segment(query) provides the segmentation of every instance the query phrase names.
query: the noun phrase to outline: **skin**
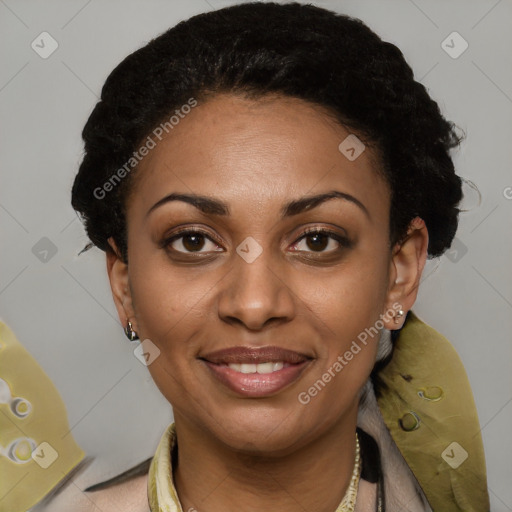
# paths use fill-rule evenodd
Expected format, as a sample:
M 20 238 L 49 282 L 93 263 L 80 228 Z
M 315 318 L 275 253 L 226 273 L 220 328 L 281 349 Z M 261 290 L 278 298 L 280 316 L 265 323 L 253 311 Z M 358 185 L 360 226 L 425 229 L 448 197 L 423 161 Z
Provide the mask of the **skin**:
M 415 219 L 403 244 L 391 246 L 389 234 L 390 189 L 377 171 L 378 157 L 369 147 L 354 161 L 349 161 L 337 147 L 351 133 L 316 106 L 295 98 L 274 97 L 252 100 L 224 93 L 196 106 L 139 164 L 134 191 L 127 202 L 128 265 L 117 256 L 115 240 L 109 240 L 114 252 L 107 254 L 107 268 L 115 304 L 123 326 L 130 320 L 141 340 L 150 339 L 161 353 L 148 368 L 158 387 L 173 407 L 179 444 L 179 458 L 174 480 L 184 511 L 194 506 L 198 511 L 273 510 L 278 502 L 280 511 L 335 511 L 347 488 L 354 463 L 356 422 L 359 393 L 374 365 L 378 340 L 374 338 L 305 406 L 297 398 L 327 372 L 363 330 L 372 325 L 398 302 L 405 313 L 412 307 L 427 254 L 428 232 L 422 220 Z M 312 358 L 297 381 L 271 396 L 262 398 L 241 397 L 216 380 L 199 357 L 210 352 L 239 345 L 255 347 L 275 345 L 305 354 Z M 230 215 L 205 214 L 183 201 L 168 202 L 147 213 L 152 206 L 169 193 L 199 193 L 226 202 Z M 288 201 L 337 189 L 356 198 L 365 209 L 348 200 L 333 198 L 298 214 L 280 219 L 280 209 Z M 200 228 L 212 240 L 179 238 L 162 248 L 159 244 L 175 232 L 177 227 Z M 263 251 L 251 264 L 244 260 L 235 250 L 250 235 Z M 330 237 L 303 236 L 305 228 L 325 228 L 351 240 L 346 248 Z M 403 317 L 396 322 L 388 316 L 383 324 L 389 329 L 401 328 Z

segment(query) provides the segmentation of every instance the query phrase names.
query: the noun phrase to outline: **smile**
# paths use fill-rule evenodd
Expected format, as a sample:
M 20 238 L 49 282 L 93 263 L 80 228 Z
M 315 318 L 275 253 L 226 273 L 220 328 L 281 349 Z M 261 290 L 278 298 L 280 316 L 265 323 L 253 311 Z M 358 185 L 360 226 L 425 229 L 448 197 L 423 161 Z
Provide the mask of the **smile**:
M 247 397 L 266 397 L 271 396 L 283 390 L 298 380 L 307 366 L 312 362 L 312 358 L 298 352 L 270 346 L 257 348 L 243 347 L 239 346 L 210 353 L 200 358 L 205 364 L 209 371 L 210 376 L 217 382 L 239 395 Z

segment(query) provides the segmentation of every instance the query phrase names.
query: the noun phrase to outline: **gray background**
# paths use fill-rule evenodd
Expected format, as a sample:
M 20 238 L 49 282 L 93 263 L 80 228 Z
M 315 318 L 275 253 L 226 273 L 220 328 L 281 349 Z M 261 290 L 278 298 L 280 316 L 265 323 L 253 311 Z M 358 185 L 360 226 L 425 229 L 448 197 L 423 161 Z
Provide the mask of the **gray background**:
M 172 418 L 170 407 L 155 386 L 146 368 L 133 355 L 134 346 L 127 342 L 118 321 L 106 275 L 104 254 L 96 248 L 77 257 L 88 239 L 70 204 L 70 190 L 82 153 L 81 130 L 96 101 L 107 75 L 122 58 L 177 22 L 192 15 L 230 4 L 223 0 L 149 1 L 50 0 L 44 1 L 0 0 L 0 111 L 2 131 L 0 138 L 1 170 L 0 211 L 2 250 L 0 285 L 0 315 L 53 380 L 66 403 L 73 435 L 85 452 L 96 458 L 92 466 L 76 480 L 80 488 L 109 477 L 151 456 L 162 433 Z M 511 1 L 411 1 L 326 1 L 312 3 L 360 18 L 385 39 L 399 45 L 418 78 L 439 103 L 443 113 L 465 131 L 468 137 L 454 157 L 459 174 L 477 185 L 482 199 L 469 187 L 453 251 L 428 264 L 414 311 L 453 343 L 465 365 L 477 403 L 486 453 L 492 511 L 512 511 L 512 438 L 509 431 L 512 423 L 512 345 L 509 340 L 512 324 L 511 228 L 512 178 L 509 168 L 512 150 L 512 62 Z M 54 54 L 43 60 L 30 46 L 43 30 L 49 32 L 59 45 Z M 447 54 L 440 44 L 455 30 L 468 42 L 469 48 L 456 59 Z M 57 250 L 44 258 L 41 249 L 48 245 L 47 237 Z M 462 46 L 454 40 L 454 52 Z

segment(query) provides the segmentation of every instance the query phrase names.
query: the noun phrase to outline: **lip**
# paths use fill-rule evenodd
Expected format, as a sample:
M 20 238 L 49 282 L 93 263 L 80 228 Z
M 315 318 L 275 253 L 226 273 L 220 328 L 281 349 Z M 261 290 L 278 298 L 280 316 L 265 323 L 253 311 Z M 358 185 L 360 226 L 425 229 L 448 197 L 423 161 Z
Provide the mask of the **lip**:
M 238 346 L 228 348 L 209 353 L 199 358 L 215 364 L 246 363 L 251 363 L 256 364 L 266 362 L 275 362 L 282 361 L 291 364 L 301 363 L 310 358 L 304 354 L 294 351 L 275 346 L 254 347 Z
M 258 348 L 239 346 L 224 349 L 207 354 L 199 358 L 206 366 L 213 377 L 238 395 L 249 397 L 264 397 L 274 395 L 298 380 L 307 366 L 311 363 L 312 359 L 304 354 L 274 346 L 258 347 Z M 286 363 L 282 369 L 267 374 L 251 373 L 245 374 L 232 369 L 228 364 L 257 364 L 266 362 L 281 362 Z

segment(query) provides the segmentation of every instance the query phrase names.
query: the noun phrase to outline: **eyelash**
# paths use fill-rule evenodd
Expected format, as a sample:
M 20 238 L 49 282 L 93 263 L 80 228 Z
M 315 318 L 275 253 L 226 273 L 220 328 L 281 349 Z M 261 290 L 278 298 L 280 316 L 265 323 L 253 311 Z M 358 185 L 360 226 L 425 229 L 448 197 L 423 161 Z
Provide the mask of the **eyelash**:
M 301 241 L 309 235 L 321 234 L 326 235 L 330 238 L 338 242 L 340 246 L 338 250 L 350 248 L 353 244 L 351 240 L 335 232 L 322 228 L 307 228 L 304 232 L 292 245 L 295 245 Z M 215 240 L 207 233 L 202 230 L 186 228 L 176 232 L 170 237 L 163 240 L 160 244 L 161 248 L 166 248 L 175 241 L 189 234 L 197 234 L 202 235 L 211 241 L 219 245 L 221 244 Z M 337 250 L 331 250 L 329 251 L 307 251 L 318 254 L 327 254 L 335 252 Z M 193 251 L 187 252 L 173 250 L 179 254 L 201 254 L 201 252 L 194 253 Z M 296 251 L 300 253 L 305 251 Z
M 330 238 L 338 242 L 341 248 L 349 249 L 352 245 L 352 242 L 346 237 L 337 233 L 324 228 L 307 228 L 301 236 L 297 240 L 295 243 L 297 243 L 309 235 L 313 234 L 322 234 L 326 235 Z M 320 255 L 324 252 L 319 252 Z M 329 252 L 335 252 L 333 251 L 326 251 Z

